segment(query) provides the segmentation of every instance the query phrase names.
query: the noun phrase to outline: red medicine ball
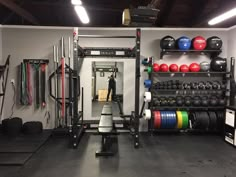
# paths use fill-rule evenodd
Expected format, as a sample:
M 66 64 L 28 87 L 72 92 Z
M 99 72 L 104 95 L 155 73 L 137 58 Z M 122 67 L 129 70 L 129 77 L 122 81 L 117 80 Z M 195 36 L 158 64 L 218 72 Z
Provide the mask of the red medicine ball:
M 168 72 L 168 65 L 166 64 L 161 64 L 160 67 L 160 71 L 163 72 Z
M 174 72 L 178 72 L 178 65 L 174 64 L 171 64 L 169 67 L 169 71 Z
M 180 66 L 180 72 L 189 72 L 189 67 L 186 65 L 184 64 Z
M 199 72 L 200 70 L 200 65 L 196 63 L 192 63 L 189 67 L 189 70 L 192 72 Z
M 194 38 L 192 42 L 193 44 L 193 48 L 196 50 L 204 50 L 206 47 L 206 43 L 207 45 L 205 38 L 202 37 L 202 36 L 198 36 Z
M 153 66 L 153 70 L 154 72 L 158 72 L 160 69 L 159 65 L 156 63 L 154 63 Z

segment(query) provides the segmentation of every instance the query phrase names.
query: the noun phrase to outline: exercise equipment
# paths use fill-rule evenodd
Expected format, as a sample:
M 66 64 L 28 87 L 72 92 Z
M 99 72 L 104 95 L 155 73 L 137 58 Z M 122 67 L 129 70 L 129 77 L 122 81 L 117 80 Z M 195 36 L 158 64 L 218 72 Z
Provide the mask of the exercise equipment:
M 189 68 L 190 72 L 199 72 L 200 70 L 200 65 L 196 63 L 191 63 L 193 64 L 190 64 Z
M 151 102 L 152 96 L 151 97 L 151 92 L 145 92 L 144 95 L 144 102 L 149 102 L 147 103 Z
M 226 58 L 216 57 L 213 59 L 212 59 L 210 64 L 212 72 L 213 71 L 222 72 L 226 71 L 227 65 L 227 63 Z
M 36 88 L 36 108 L 39 108 L 40 104 L 40 100 L 38 99 L 40 99 L 39 86 L 40 85 L 39 74 L 40 63 L 34 63 L 33 65 L 35 70 L 35 74 Z
M 215 112 L 208 112 L 209 120 L 209 125 L 208 129 L 211 130 L 217 130 L 217 116 Z
M 195 96 L 193 99 L 193 105 L 196 106 L 200 106 L 201 104 L 201 100 L 199 96 Z
M 185 104 L 187 106 L 191 106 L 192 102 L 192 98 L 190 96 L 186 96 L 185 99 L 184 105 Z
M 115 154 L 110 149 L 111 138 L 110 136 L 112 135 L 112 131 L 115 130 L 113 124 L 112 108 L 111 105 L 104 105 L 102 111 L 100 121 L 99 120 L 98 133 L 103 136 L 102 137 L 101 149 L 94 154 L 97 156 L 112 156 Z
M 169 69 L 167 64 L 161 64 L 160 67 L 160 71 L 163 72 L 168 72 Z
M 146 120 L 150 120 L 152 115 L 151 110 L 149 109 L 145 109 L 145 110 L 143 114 L 144 119 Z
M 201 98 L 201 102 L 202 106 L 208 106 L 209 102 L 208 97 L 206 96 L 202 97 Z
M 147 72 L 149 75 L 152 71 L 152 67 L 148 66 L 150 67 L 147 67 Z
M 145 88 L 150 88 L 152 84 L 151 80 L 148 80 L 148 79 L 144 81 L 144 84 Z
M 160 66 L 156 63 L 153 63 L 153 70 L 154 72 L 158 72 L 160 70 Z
M 183 106 L 184 104 L 184 100 L 182 96 L 178 96 L 177 98 L 176 96 L 176 102 L 177 106 Z
M 178 72 L 178 65 L 174 64 L 171 64 L 169 67 L 169 71 L 172 72 Z
M 188 113 L 185 111 L 181 111 L 183 123 L 182 122 L 182 127 L 183 129 L 187 129 L 188 127 L 189 122 Z
M 0 96 L 1 100 L 0 117 L 2 116 L 3 109 L 5 98 L 5 94 L 7 85 L 8 77 L 10 62 L 10 55 L 8 55 L 7 59 L 4 65 L 0 65 L 0 79 L 2 87 L 2 88 Z
M 46 66 L 48 65 L 44 64 L 41 64 L 41 97 L 42 107 L 44 108 L 46 105 L 45 93 L 46 89 Z
M 179 71 L 182 72 L 189 72 L 189 67 L 186 65 L 184 64 L 180 66 Z
M 198 129 L 207 130 L 209 126 L 210 122 L 210 121 L 209 117 L 208 112 L 201 112 L 195 111 L 197 112 L 192 112 L 190 113 L 190 117 L 192 124 L 192 128 L 194 129 Z
M 160 111 L 155 111 L 153 112 L 154 120 L 154 128 L 160 128 L 161 126 L 161 115 Z
M 26 85 L 27 89 L 27 93 L 28 103 L 30 105 L 32 105 L 32 93 L 31 78 L 31 65 L 32 64 L 28 63 L 26 65 L 27 72 L 26 70 L 27 74 L 27 87 Z
M 180 111 L 176 111 L 177 119 L 177 127 L 178 129 L 182 129 L 183 125 L 183 120 L 182 115 Z
M 147 57 L 149 58 L 145 58 L 142 60 L 142 64 L 145 65 L 151 64 L 153 61 L 153 57 Z
M 189 50 L 191 46 L 191 42 L 190 38 L 186 37 L 187 36 L 183 36 L 179 38 L 178 37 L 177 44 L 179 49 L 182 50 Z
M 175 49 L 175 39 L 171 36 L 166 36 L 162 38 L 160 42 L 160 45 L 161 49 Z
M 61 41 L 61 94 L 62 98 L 61 103 L 61 116 L 62 126 L 64 126 L 65 116 L 65 54 L 64 43 L 64 39 L 62 36 Z
M 207 43 L 204 37 L 200 36 L 195 36 L 197 37 L 193 38 L 192 43 L 193 48 L 196 50 L 204 50 L 206 47 Z
M 209 63 L 205 61 L 204 61 L 200 63 L 200 70 L 206 72 L 210 70 L 210 63 Z
M 30 135 L 34 134 L 38 134 L 42 133 L 43 129 L 43 127 L 42 122 L 38 121 L 32 121 L 28 122 L 25 122 L 22 127 L 22 130 L 24 134 L 29 134 L 27 135 L 32 134 Z
M 14 136 L 18 136 L 21 132 L 22 128 L 22 119 L 17 117 L 13 117 L 15 118 L 7 119 L 4 120 L 2 126 L 3 124 L 3 128 L 4 132 L 5 133 L 9 136 L 16 137 Z
M 217 36 L 213 36 L 207 39 L 207 49 L 213 50 L 217 50 L 221 49 L 221 48 L 223 44 L 222 40 L 218 37 Z

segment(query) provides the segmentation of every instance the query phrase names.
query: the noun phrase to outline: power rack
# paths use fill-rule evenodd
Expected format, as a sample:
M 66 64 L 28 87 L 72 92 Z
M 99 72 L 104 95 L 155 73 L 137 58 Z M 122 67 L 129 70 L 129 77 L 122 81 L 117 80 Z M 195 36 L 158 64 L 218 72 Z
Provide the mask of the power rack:
M 89 57 L 104 57 L 115 58 L 132 58 L 136 60 L 135 65 L 136 70 L 135 71 L 135 107 L 134 111 L 132 111 L 130 115 L 122 115 L 119 117 L 124 118 L 130 118 L 129 126 L 127 128 L 133 136 L 134 140 L 134 147 L 137 148 L 139 147 L 139 118 L 140 120 L 139 111 L 139 106 L 140 84 L 140 47 L 141 29 L 136 29 L 136 36 L 118 36 L 96 35 L 78 35 L 78 28 L 75 28 L 74 31 L 73 45 L 74 49 L 73 66 L 74 64 L 73 71 L 73 101 L 74 99 L 73 106 L 73 111 L 72 126 L 70 131 L 71 133 L 73 147 L 77 147 L 80 138 L 84 129 L 85 125 L 81 124 L 78 113 L 78 98 L 74 95 L 79 95 L 80 87 L 80 72 L 81 68 L 84 58 Z M 98 48 L 90 47 L 82 48 L 79 44 L 79 38 L 112 38 L 117 39 L 124 38 L 135 39 L 135 46 L 132 48 Z

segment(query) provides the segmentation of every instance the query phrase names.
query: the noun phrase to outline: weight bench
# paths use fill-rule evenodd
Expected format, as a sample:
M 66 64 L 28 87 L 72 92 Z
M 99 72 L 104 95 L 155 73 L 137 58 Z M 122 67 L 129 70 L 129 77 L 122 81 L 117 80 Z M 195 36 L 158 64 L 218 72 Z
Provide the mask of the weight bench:
M 97 150 L 95 156 L 113 156 L 114 154 L 115 153 L 110 150 L 112 145 L 112 140 L 110 136 L 113 135 L 117 135 L 113 122 L 112 108 L 111 105 L 104 105 L 102 110 L 101 117 L 99 123 L 98 130 L 98 134 L 102 135 L 101 148 L 98 152 Z

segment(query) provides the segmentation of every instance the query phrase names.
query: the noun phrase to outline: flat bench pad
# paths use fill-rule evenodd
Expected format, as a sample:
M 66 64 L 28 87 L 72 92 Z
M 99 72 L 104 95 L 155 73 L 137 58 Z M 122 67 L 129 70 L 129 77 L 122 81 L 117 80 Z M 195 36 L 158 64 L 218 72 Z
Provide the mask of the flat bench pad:
M 112 131 L 113 127 L 113 119 L 112 115 L 101 115 L 101 118 L 99 122 L 98 131 L 101 133 L 108 133 Z
M 102 111 L 101 115 L 112 115 L 112 109 L 111 105 L 104 105 Z

